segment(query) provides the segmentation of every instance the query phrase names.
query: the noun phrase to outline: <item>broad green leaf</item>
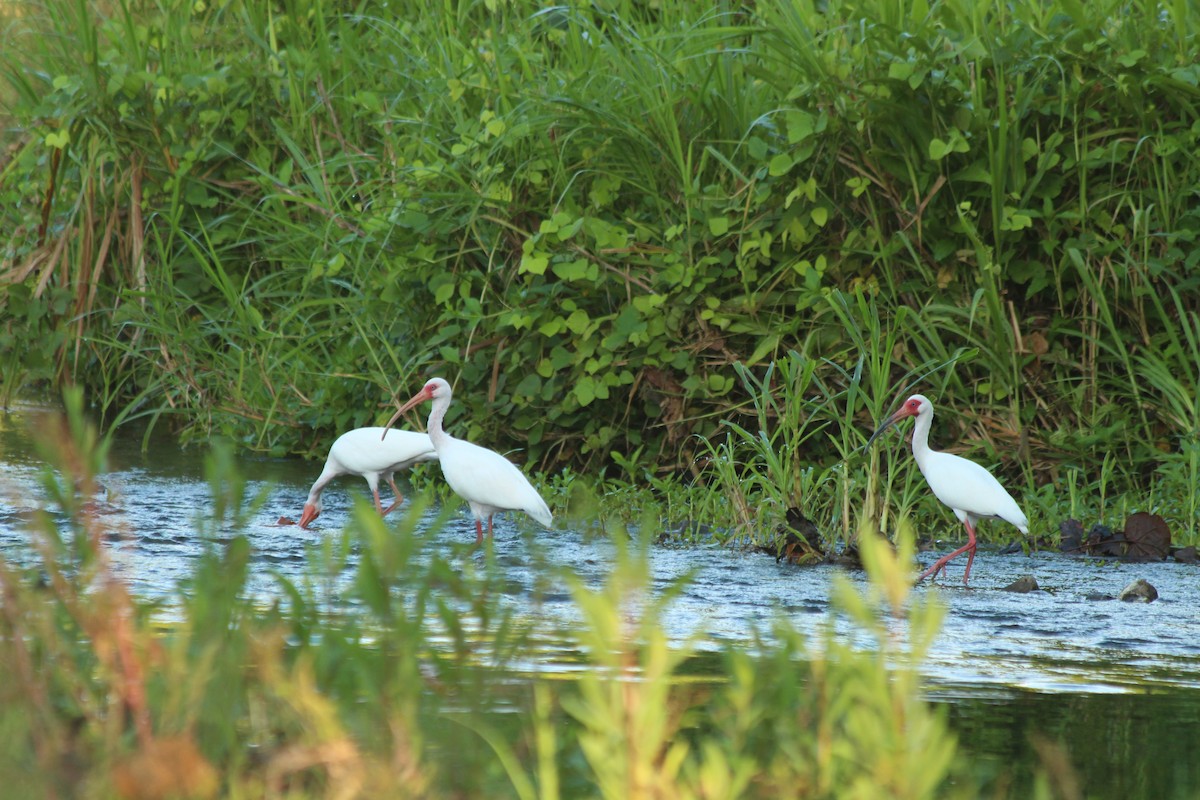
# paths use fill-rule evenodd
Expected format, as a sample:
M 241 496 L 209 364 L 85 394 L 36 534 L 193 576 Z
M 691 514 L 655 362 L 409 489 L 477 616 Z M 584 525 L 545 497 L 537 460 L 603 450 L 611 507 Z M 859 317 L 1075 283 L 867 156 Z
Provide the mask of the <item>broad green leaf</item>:
M 551 269 L 558 278 L 565 281 L 579 280 L 587 276 L 589 262 L 585 259 L 580 258 L 569 262 L 559 262 L 554 264 Z
M 514 393 L 519 395 L 530 396 L 536 395 L 540 390 L 542 382 L 538 375 L 534 373 L 527 373 L 525 377 L 514 387 Z
M 561 317 L 557 317 L 544 323 L 538 327 L 538 332 L 544 336 L 551 337 L 558 335 L 565 328 L 565 320 Z
M 799 110 L 791 110 L 786 113 L 785 118 L 789 144 L 798 144 L 812 135 L 815 131 L 816 124 L 813 115 Z
M 576 382 L 573 391 L 577 401 L 581 407 L 585 407 L 591 404 L 596 397 L 594 378 L 588 375 L 582 375 Z
M 549 258 L 544 255 L 538 255 L 528 254 L 523 256 L 519 266 L 518 273 L 530 273 L 536 275 L 543 275 L 545 272 L 549 263 Z
M 666 295 L 654 294 L 652 295 L 639 295 L 634 297 L 632 301 L 635 309 L 645 315 L 652 310 L 661 306 L 666 300 Z
M 449 301 L 453 295 L 457 284 L 453 277 L 443 275 L 437 277 L 431 283 L 431 289 L 433 290 L 435 303 L 439 304 L 443 304 Z
M 569 330 L 577 335 L 582 334 L 587 330 L 590 321 L 587 313 L 582 310 L 576 310 L 570 314 L 565 323 Z
M 561 241 L 565 241 L 573 237 L 580 229 L 584 222 L 584 218 L 580 217 L 563 225 L 557 232 L 557 238 Z

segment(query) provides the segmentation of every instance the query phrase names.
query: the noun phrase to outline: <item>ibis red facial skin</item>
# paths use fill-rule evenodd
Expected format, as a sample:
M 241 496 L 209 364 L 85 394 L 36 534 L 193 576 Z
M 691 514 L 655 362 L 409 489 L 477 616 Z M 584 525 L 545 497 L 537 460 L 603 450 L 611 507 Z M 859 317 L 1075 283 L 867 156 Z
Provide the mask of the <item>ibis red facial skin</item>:
M 917 417 L 912 442 L 913 454 L 919 468 L 935 496 L 952 510 L 967 530 L 968 543 L 938 560 L 918 578 L 918 582 L 945 569 L 947 562 L 964 552 L 969 553 L 962 583 L 967 584 L 976 549 L 976 523 L 984 519 L 1001 519 L 1015 526 L 1023 533 L 1028 534 L 1028 520 L 1014 499 L 985 468 L 969 460 L 953 454 L 931 450 L 927 441 L 934 413 L 932 403 L 919 393 L 908 398 L 899 409 L 880 425 L 868 441 L 868 446 L 890 426 L 907 417 Z
M 384 439 L 385 427 L 365 427 L 348 431 L 337 438 L 331 447 L 323 471 L 311 488 L 298 525 L 306 529 L 320 514 L 323 506 L 321 496 L 324 489 L 329 482 L 340 475 L 351 474 L 361 475 L 367 482 L 372 492 L 375 505 L 381 515 L 385 515 L 402 503 L 402 496 L 394 481 L 393 473 L 406 469 L 419 462 L 436 460 L 437 453 L 428 434 L 400 430 L 392 431 Z M 379 480 L 384 479 L 394 492 L 395 500 L 385 509 L 382 505 L 379 492 Z
M 522 511 L 549 529 L 554 521 L 548 506 L 521 471 L 499 453 L 447 434 L 443 428 L 443 419 L 453 397 L 450 385 L 443 378 L 433 378 L 415 395 L 401 407 L 387 424 L 388 429 L 407 411 L 424 401 L 433 401 L 428 421 L 428 435 L 437 453 L 446 481 L 454 492 L 468 503 L 475 518 L 478 544 L 483 541 L 483 522 L 486 518 L 488 537 L 492 535 L 493 514 L 513 510 Z

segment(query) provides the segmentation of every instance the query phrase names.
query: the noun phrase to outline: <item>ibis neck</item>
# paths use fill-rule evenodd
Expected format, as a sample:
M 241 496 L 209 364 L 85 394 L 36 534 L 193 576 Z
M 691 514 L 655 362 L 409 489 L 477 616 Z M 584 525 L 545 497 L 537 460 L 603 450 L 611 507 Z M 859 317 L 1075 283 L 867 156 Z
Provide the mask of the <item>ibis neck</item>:
M 443 428 L 443 419 L 450 403 L 450 397 L 436 397 L 432 402 L 432 406 L 427 424 L 428 434 L 434 446 L 435 450 L 441 447 L 449 438 Z
M 311 487 L 306 503 L 316 505 L 319 501 L 324 488 L 337 474 L 336 470 L 330 468 L 328 461 L 321 474 Z
M 925 460 L 932 452 L 928 443 L 928 436 L 932 422 L 932 413 L 927 414 L 919 414 L 916 419 L 912 440 L 912 450 L 919 467 L 923 469 Z

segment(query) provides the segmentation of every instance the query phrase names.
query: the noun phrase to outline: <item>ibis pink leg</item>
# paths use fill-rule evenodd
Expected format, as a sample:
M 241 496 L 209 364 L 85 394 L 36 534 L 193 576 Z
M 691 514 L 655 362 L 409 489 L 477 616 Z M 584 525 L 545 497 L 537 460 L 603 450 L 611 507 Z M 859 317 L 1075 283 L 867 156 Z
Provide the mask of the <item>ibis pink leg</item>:
M 969 543 L 968 560 L 963 580 L 965 586 L 968 580 L 971 568 L 976 552 L 976 542 L 975 531 L 969 519 L 964 522 L 967 529 L 969 538 Z
M 390 512 L 402 504 L 403 498 L 401 493 L 396 486 L 394 479 L 395 478 L 389 477 L 388 480 L 389 485 L 393 491 L 395 498 L 391 505 L 386 508 L 381 510 L 381 515 L 385 516 Z
M 476 520 L 477 540 L 477 544 L 482 543 L 484 536 L 482 522 L 478 517 Z M 487 536 L 492 539 L 493 533 L 493 518 L 490 514 L 487 519 Z
M 967 520 L 965 524 L 968 534 L 968 543 L 947 555 L 939 559 L 917 579 L 918 583 L 931 575 L 936 576 L 938 572 L 946 569 L 947 562 L 964 552 L 969 552 L 968 561 L 964 575 L 964 585 L 968 582 L 970 571 L 976 551 L 976 539 L 974 527 Z

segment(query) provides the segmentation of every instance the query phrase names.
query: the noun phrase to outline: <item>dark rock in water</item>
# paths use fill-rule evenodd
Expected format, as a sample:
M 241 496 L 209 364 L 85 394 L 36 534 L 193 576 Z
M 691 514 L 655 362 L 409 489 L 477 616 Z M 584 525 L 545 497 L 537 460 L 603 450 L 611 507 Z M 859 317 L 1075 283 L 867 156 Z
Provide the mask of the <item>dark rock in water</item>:
M 1024 545 L 1022 542 L 1016 541 L 1005 546 L 998 551 L 1000 555 L 1011 555 L 1024 553 Z
M 1169 553 L 1171 536 L 1169 528 L 1163 518 L 1159 515 L 1140 512 L 1128 516 L 1125 527 L 1124 537 L 1128 545 L 1126 556 L 1129 560 L 1146 561 L 1160 561 L 1165 559 Z
M 1149 603 L 1158 598 L 1158 593 L 1154 586 L 1143 579 L 1138 579 L 1123 589 L 1118 596 L 1118 599 L 1128 602 L 1132 602 L 1136 601 Z
M 1067 553 L 1082 553 L 1084 545 L 1083 541 L 1084 535 L 1084 531 L 1082 523 L 1072 518 L 1060 523 L 1060 551 Z
M 1172 554 L 1175 560 L 1181 563 L 1195 564 L 1200 562 L 1200 558 L 1197 553 L 1197 548 L 1193 545 L 1176 549 Z
M 1111 595 L 1100 593 L 1090 593 L 1084 598 L 1089 601 L 1110 601 L 1116 599 Z
M 1027 593 L 1037 591 L 1039 587 L 1034 577 L 1029 575 L 1024 575 L 1001 590 L 1017 593 Z

